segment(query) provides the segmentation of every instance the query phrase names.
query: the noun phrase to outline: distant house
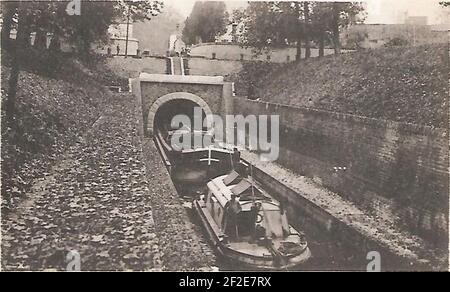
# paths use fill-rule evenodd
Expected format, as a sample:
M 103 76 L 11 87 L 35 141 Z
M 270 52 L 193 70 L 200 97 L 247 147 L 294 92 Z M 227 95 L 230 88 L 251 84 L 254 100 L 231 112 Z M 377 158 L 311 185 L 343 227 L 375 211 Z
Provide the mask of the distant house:
M 218 43 L 231 43 L 235 44 L 240 42 L 241 41 L 241 37 L 240 36 L 244 29 L 244 23 L 240 23 L 232 22 L 231 24 L 227 25 L 225 33 L 221 35 L 217 36 L 215 42 Z
M 344 30 L 341 35 L 342 43 L 345 46 L 350 48 L 355 45 L 351 43 L 359 36 L 365 36 L 360 39 L 360 47 L 365 49 L 378 48 L 383 46 L 393 39 L 401 39 L 407 42 L 411 45 L 417 45 L 448 42 L 448 37 L 445 30 L 442 31 L 436 30 L 435 26 L 427 25 L 427 17 L 408 17 L 403 24 L 363 24 L 353 25 Z
M 109 51 L 112 55 L 117 55 L 117 47 L 119 47 L 119 55 L 124 55 L 126 47 L 127 41 L 126 35 L 127 27 L 127 23 L 121 23 L 119 24 L 110 26 L 108 30 L 109 37 L 110 43 L 106 46 L 100 46 L 96 43 L 92 44 L 92 50 L 98 53 L 103 54 L 108 54 Z M 139 43 L 139 39 L 133 38 L 133 25 L 134 24 L 130 23 L 128 29 L 128 42 L 127 55 L 132 56 L 137 55 Z M 62 52 L 71 52 L 75 50 L 74 46 L 69 43 L 68 41 L 61 37 L 60 43 Z M 36 35 L 35 31 L 30 34 L 30 44 L 34 45 Z M 47 42 L 46 46 L 49 47 L 52 36 L 52 33 L 47 33 L 46 42 Z M 10 39 L 16 39 L 17 32 L 16 29 L 12 29 L 10 35 Z
M 415 25 L 424 26 L 428 24 L 428 17 L 424 16 L 408 16 L 405 20 L 405 24 L 410 25 Z
M 99 53 L 104 54 L 108 54 L 108 52 L 114 55 L 125 55 L 125 51 L 127 50 L 127 56 L 136 56 L 138 53 L 139 44 L 139 40 L 133 37 L 133 25 L 131 22 L 128 27 L 128 47 L 127 44 L 127 23 L 118 23 L 120 24 L 110 26 L 108 30 L 110 37 L 110 43 L 108 46 L 99 48 L 97 49 Z
M 186 45 L 182 39 L 181 33 L 180 33 L 179 29 L 179 25 L 177 25 L 177 30 L 169 36 L 168 52 L 170 56 L 179 55 L 186 50 Z

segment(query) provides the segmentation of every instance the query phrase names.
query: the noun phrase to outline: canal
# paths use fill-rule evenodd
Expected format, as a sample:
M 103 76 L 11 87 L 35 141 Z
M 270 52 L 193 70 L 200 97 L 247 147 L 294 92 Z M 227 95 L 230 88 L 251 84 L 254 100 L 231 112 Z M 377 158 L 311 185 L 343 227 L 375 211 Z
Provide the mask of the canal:
M 352 271 L 366 271 L 368 262 L 366 258 L 367 253 L 363 248 L 357 249 L 353 246 L 337 241 L 332 235 L 322 228 L 310 218 L 306 217 L 302 217 L 296 222 L 290 222 L 296 230 L 303 232 L 305 234 L 312 256 L 307 262 L 295 269 L 298 271 L 341 271 L 345 270 Z M 193 200 L 206 190 L 206 184 L 193 187 L 182 183 L 179 179 L 173 178 L 172 180 L 176 188 L 179 195 L 183 201 L 183 205 L 187 212 L 188 216 L 205 243 L 207 242 L 214 249 L 208 239 L 198 216 L 192 206 Z M 219 270 L 226 271 L 238 271 L 247 270 L 247 268 L 229 262 L 225 259 L 216 254 L 216 264 Z M 199 177 L 205 172 L 197 167 L 193 167 L 189 169 L 185 168 L 181 172 L 184 176 L 193 177 Z

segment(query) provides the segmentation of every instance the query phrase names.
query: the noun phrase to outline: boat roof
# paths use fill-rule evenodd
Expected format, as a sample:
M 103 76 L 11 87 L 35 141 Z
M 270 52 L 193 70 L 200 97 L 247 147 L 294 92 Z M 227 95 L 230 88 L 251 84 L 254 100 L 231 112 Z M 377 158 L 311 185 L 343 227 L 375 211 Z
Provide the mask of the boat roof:
M 223 179 L 223 183 L 227 186 L 229 185 L 239 177 L 239 173 L 238 173 L 234 170 Z
M 237 196 L 241 195 L 242 193 L 252 186 L 251 182 L 245 179 L 242 179 L 239 183 L 231 188 L 232 193 L 236 195 Z
M 213 179 L 207 183 L 208 188 L 213 192 L 214 196 L 223 207 L 224 207 L 227 202 L 231 200 L 231 195 L 237 195 L 236 199 L 243 205 L 249 202 L 253 202 L 253 199 L 262 203 L 266 203 L 278 205 L 274 202 L 272 198 L 267 195 L 262 191 L 256 188 L 252 182 L 247 179 L 241 179 L 240 183 L 229 185 L 239 177 L 239 174 L 234 171 L 229 174 L 220 176 Z M 239 196 L 252 187 L 260 193 L 254 192 L 254 196 L 251 196 L 252 200 L 247 199 Z
M 212 191 L 215 197 L 218 201 L 223 208 L 227 202 L 231 200 L 232 191 L 224 184 L 223 179 L 228 175 L 224 175 L 215 178 L 211 180 L 211 181 L 207 183 L 208 188 Z

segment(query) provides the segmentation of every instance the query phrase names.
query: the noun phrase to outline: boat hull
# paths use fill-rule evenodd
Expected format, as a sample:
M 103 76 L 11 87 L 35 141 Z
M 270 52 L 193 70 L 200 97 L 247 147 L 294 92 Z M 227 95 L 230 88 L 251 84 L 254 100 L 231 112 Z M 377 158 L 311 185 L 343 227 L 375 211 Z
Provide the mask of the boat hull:
M 194 162 L 183 163 L 179 163 L 174 165 L 171 172 L 172 178 L 176 183 L 185 185 L 190 186 L 206 185 L 207 182 L 213 178 L 228 173 L 231 169 L 231 165 L 226 161 L 216 161 L 209 163 L 205 161 L 199 161 L 193 160 Z
M 278 271 L 289 270 L 293 270 L 300 267 L 312 256 L 308 246 L 303 252 L 296 256 L 288 258 L 286 263 L 282 265 L 277 264 L 271 256 L 264 257 L 258 256 L 252 256 L 230 248 L 222 242 L 219 232 L 213 228 L 210 222 L 211 220 L 207 214 L 207 207 L 199 200 L 195 200 L 193 206 L 200 219 L 209 239 L 218 253 L 222 257 L 231 263 L 236 264 L 245 269 L 256 270 Z
M 235 150 L 231 150 L 211 147 L 212 148 L 202 148 L 186 151 L 174 151 L 167 141 L 162 138 L 162 134 L 159 132 L 155 137 L 157 147 L 167 162 L 166 164 L 170 164 L 170 171 L 172 178 L 177 184 L 182 185 L 187 188 L 195 188 L 204 185 L 212 178 L 228 173 L 233 167 L 239 163 L 239 155 L 235 155 Z

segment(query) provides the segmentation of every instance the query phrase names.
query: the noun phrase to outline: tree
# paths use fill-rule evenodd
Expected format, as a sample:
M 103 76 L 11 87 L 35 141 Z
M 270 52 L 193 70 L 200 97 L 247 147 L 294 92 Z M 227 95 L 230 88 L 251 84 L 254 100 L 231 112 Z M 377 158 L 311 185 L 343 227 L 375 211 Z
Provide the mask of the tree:
M 311 32 L 313 40 L 317 42 L 319 49 L 319 58 L 324 56 L 326 39 L 328 39 L 330 23 L 331 7 L 330 3 L 321 2 L 319 3 L 314 3 L 312 9 L 312 14 L 311 19 L 312 25 Z
M 346 46 L 353 49 L 359 50 L 363 49 L 362 44 L 368 37 L 368 33 L 364 31 L 354 31 L 349 33 L 346 42 Z
M 118 9 L 119 14 L 121 14 L 122 18 L 126 18 L 130 15 L 134 21 L 141 21 L 150 20 L 161 12 L 164 6 L 164 3 L 160 1 L 144 0 L 117 0 L 117 4 L 116 8 Z
M 310 7 L 310 3 L 306 1 L 307 2 L 303 2 L 304 23 L 304 27 L 305 45 L 305 59 L 306 59 L 310 58 L 311 54 L 311 48 L 310 43 L 311 39 L 311 26 Z
M 299 60 L 301 56 L 301 46 L 303 41 L 305 45 L 305 58 L 309 58 L 311 54 L 310 47 L 310 43 L 313 39 L 319 43 L 319 56 L 323 56 L 326 38 L 330 36 L 335 49 L 335 53 L 339 55 L 341 49 L 340 38 L 340 31 L 344 28 L 353 23 L 357 23 L 363 19 L 363 6 L 358 2 L 320 2 L 305 1 L 301 2 L 250 2 L 243 17 L 246 28 L 244 42 L 247 47 L 255 47 L 258 52 L 266 50 L 270 47 L 277 47 L 289 45 L 295 42 L 297 49 L 296 59 Z
M 183 30 L 183 39 L 188 44 L 192 44 L 196 43 L 198 38 L 200 38 L 202 42 L 214 42 L 217 36 L 226 32 L 226 27 L 229 23 L 229 16 L 227 12 L 225 3 L 221 1 L 210 1 L 204 2 L 196 1 L 189 16 L 185 22 L 185 26 Z
M 347 27 L 351 24 L 358 23 L 364 18 L 360 16 L 364 9 L 361 3 L 357 2 L 332 2 L 332 11 L 331 22 L 330 26 L 334 48 L 335 54 L 340 54 L 341 50 L 340 36 L 340 32 L 343 28 Z
M 232 12 L 231 19 L 231 23 L 236 26 L 236 30 L 234 32 L 235 35 L 233 36 L 234 40 L 233 41 L 241 44 L 245 43 L 246 29 L 245 25 L 243 25 L 244 21 L 246 17 L 246 9 L 242 8 L 238 8 L 240 9 L 234 9 Z
M 31 2 L 18 2 L 17 5 L 18 20 L 16 40 L 12 52 L 12 56 L 10 76 L 8 82 L 9 87 L 5 107 L 8 125 L 12 128 L 15 124 L 14 116 L 15 114 L 15 108 L 17 88 L 24 52 L 29 43 L 30 29 L 30 25 L 32 17 L 32 7 L 37 3 L 29 1 Z
M 106 44 L 109 40 L 108 29 L 115 20 L 117 11 L 114 2 L 104 2 L 83 0 L 81 3 L 81 14 L 72 16 L 65 13 L 61 18 L 61 25 L 56 26 L 59 35 L 60 33 L 66 40 L 77 48 L 78 52 L 82 58 L 89 59 L 91 52 L 92 44 L 96 43 L 101 44 Z
M 151 18 L 158 15 L 161 11 L 163 7 L 163 2 L 158 1 L 142 0 L 119 0 L 118 5 L 119 8 L 122 12 L 122 16 L 126 21 L 127 24 L 126 35 L 125 59 L 126 57 L 127 59 L 128 51 L 129 27 L 131 18 L 134 21 L 140 21 L 151 20 Z
M 35 44 L 39 49 L 45 49 L 47 33 L 53 34 L 49 49 L 57 52 L 60 47 L 60 40 L 62 39 L 75 46 L 83 58 L 89 59 L 93 43 L 107 43 L 109 40 L 108 29 L 123 12 L 122 0 L 110 1 L 81 0 L 81 15 L 69 15 L 66 10 L 69 1 L 50 1 L 24 0 L 14 2 L 14 5 L 7 3 L 2 3 L 2 13 L 4 13 L 4 24 L 2 28 L 2 43 L 11 43 L 9 37 L 14 17 L 17 13 L 17 35 L 14 45 L 10 51 L 11 57 L 11 70 L 9 80 L 9 89 L 5 105 L 8 122 L 13 128 L 17 88 L 20 72 L 24 64 L 25 52 L 29 46 L 31 32 L 37 32 Z M 144 1 L 134 2 L 132 13 L 136 19 L 144 18 L 159 11 L 158 1 Z M 50 58 L 50 62 L 54 59 Z
M 52 28 L 58 25 L 58 21 L 60 20 L 59 15 L 57 15 L 58 7 L 65 7 L 64 3 L 53 2 L 47 1 L 39 1 L 33 6 L 34 10 L 30 25 L 31 26 L 31 30 L 36 32 L 34 47 L 39 50 L 47 49 L 47 32 L 53 32 Z
M 268 51 L 272 48 L 285 47 L 292 43 L 297 43 L 297 54 L 296 59 L 299 60 L 301 56 L 301 43 L 304 38 L 304 26 L 301 18 L 303 13 L 302 6 L 299 2 L 250 2 L 244 13 L 239 16 L 245 27 L 243 41 L 243 46 L 253 48 L 256 55 L 264 51 Z
M 16 2 L 11 2 L 7 1 L 9 2 L 2 2 L 1 4 L 2 20 L 3 20 L 1 32 L 1 39 L 2 47 L 7 48 L 10 44 L 10 35 L 14 21 L 14 17 L 17 13 L 18 3 Z
M 106 44 L 109 40 L 108 30 L 111 25 L 115 24 L 117 20 L 121 20 L 132 17 L 133 19 L 138 21 L 150 18 L 160 12 L 162 5 L 161 1 L 139 0 L 124 0 L 106 1 L 82 0 L 80 5 L 81 11 L 80 15 L 69 15 L 66 10 L 69 1 L 53 1 L 37 2 L 39 3 L 33 18 L 33 25 L 32 30 L 36 32 L 37 47 L 41 47 L 43 42 L 48 32 L 53 35 L 50 47 L 54 50 L 59 50 L 62 38 L 78 50 L 81 56 L 88 58 L 93 44 L 98 43 L 99 45 Z
M 295 39 L 297 49 L 296 54 L 296 61 L 300 61 L 301 57 L 301 47 L 302 41 L 305 36 L 305 25 L 301 22 L 302 14 L 301 5 L 298 1 L 293 5 L 288 3 L 282 7 L 284 7 L 283 11 L 285 15 L 282 19 L 282 22 L 285 16 L 288 23 L 288 27 L 287 25 L 288 30 L 286 35 L 288 41 L 292 35 L 294 41 Z M 293 7 L 293 16 L 291 11 Z M 285 28 L 286 30 L 286 25 Z
M 84 47 L 88 41 L 94 40 L 94 33 L 103 33 L 107 31 L 102 25 L 99 29 L 97 22 L 108 23 L 110 18 L 102 19 L 95 14 L 99 13 L 106 7 L 95 7 L 96 9 L 82 9 L 85 15 L 78 18 L 72 17 L 70 19 L 65 11 L 65 8 L 68 2 L 44 2 L 35 0 L 29 1 L 22 1 L 16 2 L 17 6 L 17 36 L 11 51 L 11 69 L 8 84 L 9 86 L 7 98 L 5 102 L 5 112 L 7 117 L 7 121 L 10 127 L 15 127 L 15 107 L 19 76 L 23 66 L 23 61 L 25 58 L 25 52 L 28 48 L 30 44 L 30 35 L 32 31 L 38 31 L 42 34 L 49 30 L 58 36 L 59 32 L 63 31 L 72 37 L 78 35 L 81 39 L 85 40 Z M 10 28 L 6 28 L 2 35 L 9 43 L 9 32 Z M 97 3 L 86 1 L 83 6 L 90 6 L 87 8 L 93 8 Z M 86 35 L 90 35 L 91 39 L 87 38 Z M 38 40 L 38 43 L 43 40 Z

